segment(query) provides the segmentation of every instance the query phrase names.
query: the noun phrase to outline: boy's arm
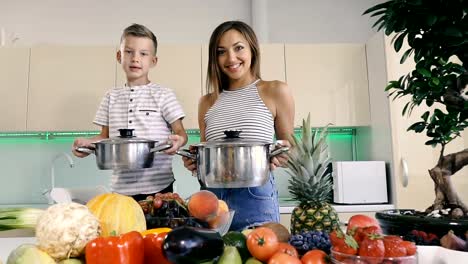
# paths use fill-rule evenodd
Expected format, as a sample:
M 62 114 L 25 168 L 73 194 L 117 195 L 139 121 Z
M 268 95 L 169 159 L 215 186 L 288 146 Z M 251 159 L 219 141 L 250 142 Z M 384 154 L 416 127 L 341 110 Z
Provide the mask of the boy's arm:
M 91 145 L 94 142 L 98 141 L 102 139 L 109 138 L 109 127 L 107 126 L 101 126 L 101 130 L 100 134 L 90 138 L 79 138 L 75 139 L 75 140 L 72 147 L 72 152 L 75 156 L 80 157 L 84 157 L 89 155 L 90 154 L 86 153 L 76 151 L 76 148 L 81 147 L 87 147 Z
M 187 140 L 187 135 L 182 122 L 182 118 L 177 120 L 171 124 L 172 131 L 175 133 L 169 136 L 169 140 L 171 140 L 173 145 L 171 148 L 164 151 L 167 154 L 175 154 L 178 149 L 186 144 Z

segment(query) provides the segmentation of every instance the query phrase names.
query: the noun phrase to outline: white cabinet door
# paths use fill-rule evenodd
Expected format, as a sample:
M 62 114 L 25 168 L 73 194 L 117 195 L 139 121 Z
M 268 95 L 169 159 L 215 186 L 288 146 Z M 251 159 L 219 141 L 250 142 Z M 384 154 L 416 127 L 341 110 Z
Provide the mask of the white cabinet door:
M 26 131 L 27 102 L 28 80 L 30 48 L 7 48 L 0 48 L 0 97 L 2 98 L 2 102 L 0 105 L 0 131 Z
M 172 89 L 176 94 L 178 100 L 182 106 L 186 115 L 183 121 L 184 127 L 193 129 L 198 128 L 198 119 L 197 115 L 198 107 L 198 102 L 202 94 L 201 89 L 201 45 L 184 45 L 160 45 L 157 52 L 158 62 L 156 66 L 150 70 L 149 79 L 153 82 Z M 118 65 L 117 74 L 117 85 L 122 86 L 126 82 L 124 73 L 120 65 Z
M 82 47 L 60 46 L 39 46 L 31 48 L 31 61 L 27 127 L 28 131 L 65 131 L 98 130 L 99 128 L 92 124 L 97 109 L 106 91 L 112 88 L 115 84 L 115 74 L 116 62 L 115 55 L 116 49 L 112 47 Z
M 260 44 L 260 66 L 261 78 L 268 81 L 275 80 L 286 81 L 284 48 L 284 44 Z M 202 84 L 203 94 L 206 94 L 206 78 L 208 63 L 208 45 L 204 45 L 202 48 Z
M 332 123 L 336 126 L 362 126 L 369 125 L 370 120 L 367 70 L 364 44 L 286 44 L 285 51 L 286 80 L 293 92 L 296 105 L 295 119 L 294 126 L 301 126 L 303 117 L 304 119 L 310 111 L 312 125 L 319 127 Z
M 430 139 L 423 133 L 415 133 L 412 131 L 407 131 L 407 127 L 420 120 L 420 116 L 429 109 L 423 105 L 414 108 L 411 116 L 401 116 L 404 105 L 409 101 L 409 96 L 394 100 L 389 97 L 392 129 L 393 152 L 395 177 L 394 178 L 396 190 L 396 206 L 403 209 L 407 208 L 423 210 L 430 206 L 435 199 L 434 184 L 427 170 L 432 168 L 436 165 L 440 152 L 440 147 L 434 148 L 425 145 L 425 142 Z M 387 63 L 387 70 L 388 80 L 398 80 L 400 76 L 405 75 L 414 69 L 415 64 L 412 58 L 408 58 L 404 64 L 400 64 L 400 59 L 402 54 L 409 47 L 403 47 L 398 55 L 394 50 L 390 42 L 392 37 L 386 37 L 385 44 Z M 465 168 L 453 176 L 452 180 L 460 196 L 465 202 L 468 201 L 468 193 L 463 190 L 468 190 L 468 168 Z M 447 154 L 459 151 L 467 147 L 466 140 L 466 130 L 463 138 L 458 138 L 446 146 L 445 154 Z M 407 186 L 402 185 L 407 180 Z

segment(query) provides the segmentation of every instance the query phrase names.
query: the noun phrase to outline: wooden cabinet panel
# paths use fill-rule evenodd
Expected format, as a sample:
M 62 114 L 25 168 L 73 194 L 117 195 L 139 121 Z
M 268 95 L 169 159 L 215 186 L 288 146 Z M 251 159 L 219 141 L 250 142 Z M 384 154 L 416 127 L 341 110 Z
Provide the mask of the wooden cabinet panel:
M 172 89 L 176 94 L 178 100 L 184 109 L 186 116 L 183 121 L 184 128 L 198 128 L 198 119 L 197 115 L 198 109 L 198 102 L 202 94 L 201 89 L 201 45 L 160 45 L 158 48 L 158 63 L 150 72 L 149 79 L 153 82 Z M 116 85 L 121 86 L 125 83 L 125 76 L 122 68 L 118 64 Z
M 261 60 L 260 64 L 261 76 L 262 80 L 279 80 L 285 82 L 286 80 L 285 64 L 284 49 L 284 44 L 260 44 Z M 206 94 L 206 76 L 208 64 L 208 45 L 204 45 L 202 48 L 202 86 L 203 94 Z
M 430 108 L 422 105 L 413 109 L 411 116 L 401 116 L 402 110 L 409 98 L 403 97 L 396 100 L 389 98 L 392 129 L 393 152 L 394 164 L 396 195 L 396 204 L 398 208 L 412 208 L 423 210 L 430 206 L 435 199 L 434 184 L 427 171 L 436 165 L 440 152 L 440 147 L 434 148 L 425 145 L 425 142 L 430 139 L 423 133 L 415 133 L 406 129 L 411 125 L 420 120 L 420 116 Z M 403 65 L 399 63 L 402 53 L 407 50 L 407 47 L 403 47 L 400 53 L 396 53 L 390 43 L 392 37 L 386 37 L 386 42 L 385 47 L 386 51 L 388 80 L 398 80 L 400 76 L 405 75 L 414 69 L 415 65 L 414 61 L 409 57 Z M 462 200 L 468 201 L 468 193 L 462 191 L 468 189 L 468 168 L 465 168 L 453 176 L 453 182 Z M 458 138 L 446 146 L 445 154 L 463 150 L 466 146 L 466 130 L 463 138 Z M 407 166 L 408 173 L 406 178 L 403 166 Z M 407 178 L 408 183 L 406 187 L 403 184 Z
M 99 129 L 92 122 L 98 107 L 106 91 L 112 88 L 115 84 L 115 73 L 116 63 L 114 47 L 82 47 L 60 46 L 38 46 L 31 49 L 30 85 L 29 92 L 27 127 L 28 131 L 51 131 L 64 130 L 68 131 L 87 130 L 95 130 Z
M 0 105 L 0 131 L 22 131 L 26 130 L 27 102 L 29 64 L 30 48 L 9 48 L 0 48 L 0 97 L 2 98 L 2 102 Z
M 365 46 L 360 44 L 286 44 L 285 51 L 286 80 L 293 91 L 296 107 L 294 126 L 301 126 L 303 117 L 304 119 L 310 111 L 312 126 L 324 126 L 329 123 L 339 126 L 354 126 L 369 125 L 370 119 L 368 85 Z

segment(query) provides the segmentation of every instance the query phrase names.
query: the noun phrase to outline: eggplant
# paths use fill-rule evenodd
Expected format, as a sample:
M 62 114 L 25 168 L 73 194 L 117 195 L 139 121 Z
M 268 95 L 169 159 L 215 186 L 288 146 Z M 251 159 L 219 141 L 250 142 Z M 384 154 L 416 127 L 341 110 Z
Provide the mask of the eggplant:
M 213 230 L 201 228 L 182 226 L 183 227 L 178 227 L 169 232 L 163 243 L 163 253 L 170 262 L 177 264 L 197 264 L 210 261 L 222 255 L 224 250 L 224 242 L 220 234 Z

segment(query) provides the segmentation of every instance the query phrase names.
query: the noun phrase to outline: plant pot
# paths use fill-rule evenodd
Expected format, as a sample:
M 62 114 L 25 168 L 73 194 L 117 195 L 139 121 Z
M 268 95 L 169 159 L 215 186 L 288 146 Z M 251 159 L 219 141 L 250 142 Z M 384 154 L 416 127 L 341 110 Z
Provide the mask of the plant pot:
M 385 210 L 376 212 L 375 216 L 385 234 L 394 234 L 404 236 L 413 230 L 417 230 L 435 234 L 440 238 L 446 234 L 449 230 L 453 230 L 455 234 L 462 238 L 465 238 L 465 232 L 468 231 L 468 219 L 456 219 L 442 218 L 428 217 L 415 210 L 409 209 L 395 209 L 393 210 Z

